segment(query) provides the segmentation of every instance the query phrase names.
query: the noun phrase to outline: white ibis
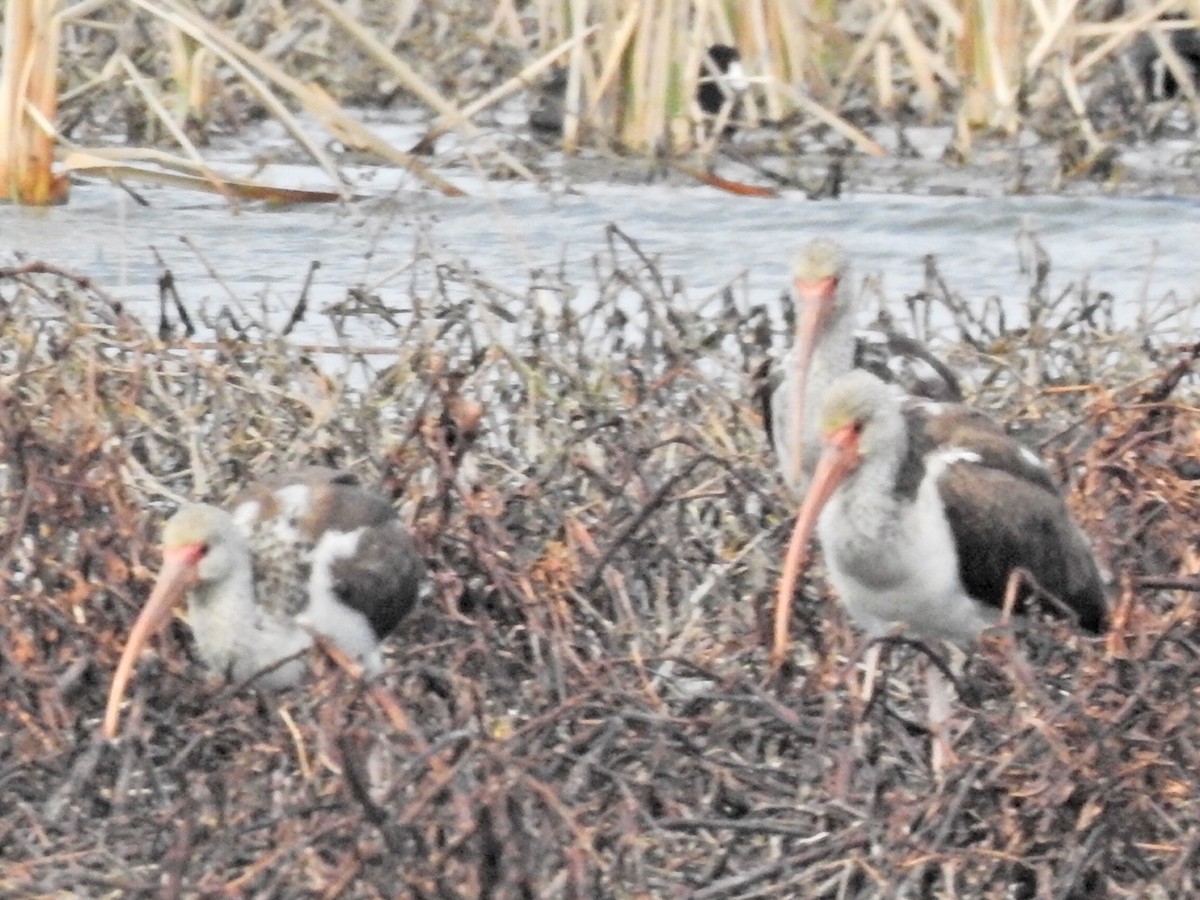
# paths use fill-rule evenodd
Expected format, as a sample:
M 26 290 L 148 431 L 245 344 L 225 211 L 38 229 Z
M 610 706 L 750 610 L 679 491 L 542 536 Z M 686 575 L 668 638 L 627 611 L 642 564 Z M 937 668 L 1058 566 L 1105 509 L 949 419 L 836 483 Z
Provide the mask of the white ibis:
M 136 620 L 114 677 L 104 718 L 103 734 L 111 739 L 116 734 L 121 701 L 139 655 L 148 638 L 168 621 L 173 605 L 187 595 L 187 615 L 200 657 L 215 672 L 238 683 L 258 675 L 254 683 L 277 689 L 295 684 L 307 669 L 302 654 L 318 635 L 361 664 L 368 676 L 381 670 L 380 642 L 414 606 L 425 568 L 410 538 L 387 500 L 361 487 L 353 475 L 314 467 L 251 485 L 234 502 L 230 513 L 208 504 L 186 504 L 164 526 L 163 567 L 148 601 Z
M 788 553 L 776 605 L 776 660 L 785 652 L 792 594 L 815 523 L 832 585 L 845 609 L 874 637 L 900 622 L 919 636 L 967 645 L 1001 616 L 1012 572 L 1022 568 L 1088 631 L 1100 633 L 1108 626 L 1104 588 L 1093 553 L 1039 459 L 982 414 L 961 405 L 902 399 L 897 389 L 864 370 L 855 370 L 833 384 L 824 399 L 819 423 L 825 447 L 800 510 Z
M 961 389 L 952 371 L 915 340 L 885 331 L 855 331 L 860 302 L 851 282 L 849 256 L 838 242 L 819 237 L 806 244 L 798 254 L 793 267 L 793 284 L 797 303 L 794 344 L 783 364 L 784 376 L 771 395 L 768 424 L 784 480 L 799 495 L 803 494 L 821 451 L 817 419 L 819 401 L 834 380 L 857 367 L 867 368 L 900 385 L 908 392 L 940 400 L 962 400 Z

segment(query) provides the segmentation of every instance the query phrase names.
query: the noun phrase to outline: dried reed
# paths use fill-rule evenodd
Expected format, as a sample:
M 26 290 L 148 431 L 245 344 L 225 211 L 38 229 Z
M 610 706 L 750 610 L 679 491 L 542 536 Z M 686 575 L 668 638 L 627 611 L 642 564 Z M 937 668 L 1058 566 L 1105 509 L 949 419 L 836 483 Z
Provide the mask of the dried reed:
M 392 104 L 397 98 L 430 110 L 432 128 L 414 151 L 433 153 L 441 135 L 454 131 L 464 139 L 440 163 L 464 160 L 476 169 L 539 178 L 541 162 L 518 133 L 482 142 L 483 115 L 555 64 L 561 92 L 561 145 L 569 151 L 612 148 L 675 157 L 697 152 L 705 161 L 722 149 L 719 127 L 698 138 L 695 126 L 703 117 L 693 101 L 705 48 L 715 42 L 735 43 L 754 82 L 738 104 L 736 125 L 755 135 L 742 148 L 791 153 L 814 145 L 883 153 L 868 129 L 885 122 L 952 126 L 951 158 L 966 160 L 980 139 L 1028 130 L 1064 143 L 1064 175 L 1104 175 L 1112 144 L 1154 119 L 1116 62 L 1138 35 L 1150 34 L 1188 103 L 1195 107 L 1187 66 L 1163 35 L 1195 25 L 1195 18 L 1162 18 L 1194 11 L 1177 0 L 1136 3 L 1120 14 L 1105 0 L 970 0 L 961 4 L 936 0 L 755 0 L 736 4 L 703 0 L 574 0 L 517 5 L 510 0 L 487 7 L 451 0 L 417 13 L 415 4 L 363 3 L 356 17 L 336 2 L 301 5 L 244 4 L 235 18 L 208 17 L 178 0 L 78 3 L 56 15 L 51 0 L 23 0 L 5 9 L 7 49 L 0 100 L 9 172 L 42 172 L 14 195 L 54 199 L 66 185 L 48 175 L 53 138 L 85 130 L 98 141 L 125 127 L 132 143 L 161 141 L 182 147 L 196 184 L 218 185 L 220 177 L 199 159 L 207 134 L 266 114 L 278 119 L 343 197 L 349 190 L 324 142 L 291 109 L 298 104 L 342 144 L 412 172 L 420 182 L 452 195 L 457 189 L 414 155 L 392 145 L 364 124 L 351 105 Z M 72 51 L 61 72 L 65 123 L 54 123 L 54 72 L 59 28 Z M 102 153 L 72 144 L 84 154 L 74 159 L 96 173 Z M 115 162 L 108 175 L 127 178 L 136 173 L 128 159 Z M 1080 137 L 1086 149 L 1081 165 L 1074 143 Z
M 59 20 L 56 12 L 57 0 L 11 0 L 4 15 L 2 66 L 0 70 L 0 190 L 3 198 L 13 202 L 37 205 L 61 202 L 65 197 L 69 186 L 66 180 L 53 172 L 53 127 L 58 103 L 57 76 L 59 37 Z

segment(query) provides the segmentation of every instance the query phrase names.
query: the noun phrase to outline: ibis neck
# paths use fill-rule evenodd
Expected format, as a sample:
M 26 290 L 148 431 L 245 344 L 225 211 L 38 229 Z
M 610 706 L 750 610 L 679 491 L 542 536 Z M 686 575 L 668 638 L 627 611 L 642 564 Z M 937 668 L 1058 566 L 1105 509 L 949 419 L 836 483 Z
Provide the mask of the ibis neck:
M 225 674 L 232 660 L 245 652 L 242 648 L 253 633 L 259 614 L 254 577 L 253 563 L 247 548 L 239 548 L 234 561 L 222 578 L 202 580 L 192 591 L 188 599 L 188 618 L 199 654 L 207 666 L 219 673 Z
M 815 432 L 822 398 L 833 382 L 853 369 L 855 353 L 854 340 L 854 318 L 845 307 L 840 307 L 829 319 L 820 338 L 816 343 L 812 352 L 806 382 L 805 396 L 806 418 Z
M 803 470 L 810 477 L 821 451 L 820 425 L 819 421 L 823 399 L 832 384 L 854 368 L 854 317 L 847 311 L 839 311 L 829 320 L 819 340 L 813 348 L 804 382 L 803 423 L 804 451 Z M 794 347 L 793 354 L 799 351 Z
M 901 470 L 909 463 L 910 435 L 900 410 L 890 408 L 880 412 L 871 424 L 870 444 L 864 447 L 862 461 L 835 492 L 821 517 L 822 542 L 826 542 L 825 532 L 831 522 L 838 521 L 840 531 L 857 533 L 864 545 L 886 546 L 896 539 L 904 517 L 903 505 L 911 503 L 913 498 L 900 489 Z
M 218 580 L 202 581 L 195 586 L 190 595 L 188 604 L 190 615 L 197 610 L 210 610 L 221 609 L 228 613 L 247 613 L 257 604 L 257 597 L 250 562 L 247 558 L 247 565 L 236 567 L 224 577 Z

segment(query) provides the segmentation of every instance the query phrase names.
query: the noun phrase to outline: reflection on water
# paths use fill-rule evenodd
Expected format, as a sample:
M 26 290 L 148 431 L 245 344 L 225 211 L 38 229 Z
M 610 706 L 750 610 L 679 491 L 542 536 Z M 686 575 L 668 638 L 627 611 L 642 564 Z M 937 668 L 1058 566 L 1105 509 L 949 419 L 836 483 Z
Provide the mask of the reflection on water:
M 1053 263 L 1051 282 L 1056 292 L 1087 276 L 1092 289 L 1109 291 L 1133 322 L 1142 304 L 1175 293 L 1171 306 L 1190 304 L 1196 295 L 1195 259 L 1200 240 L 1200 205 L 1192 201 L 1053 197 L 965 198 L 864 195 L 814 203 L 797 196 L 768 200 L 738 198 L 700 187 L 588 185 L 575 194 L 554 196 L 524 183 L 465 183 L 471 197 L 452 200 L 417 193 L 335 207 L 270 210 L 250 206 L 233 215 L 221 202 L 163 188 L 144 191 L 153 207 L 136 207 L 120 189 L 100 184 L 77 184 L 67 206 L 42 210 L 0 206 L 0 257 L 8 264 L 16 251 L 82 272 L 151 317 L 158 311 L 156 254 L 171 268 L 185 303 L 215 309 L 237 297 L 257 314 L 262 303 L 285 318 L 298 297 L 311 261 L 321 262 L 309 300 L 315 310 L 345 298 L 349 285 L 365 285 L 391 307 L 405 308 L 411 285 L 411 263 L 418 250 L 468 264 L 483 277 L 514 290 L 513 313 L 519 317 L 533 269 L 563 269 L 567 280 L 587 291 L 594 254 L 603 247 L 605 225 L 614 221 L 648 253 L 659 256 L 665 276 L 681 276 L 689 297 L 698 298 L 733 280 L 738 301 L 776 306 L 794 250 L 811 235 L 830 234 L 851 247 L 859 274 L 881 276 L 884 296 L 894 303 L 922 286 L 924 254 L 937 254 L 948 285 L 973 302 L 996 296 L 1016 314 L 1023 308 L 1026 281 L 1018 275 L 1017 234 L 1023 223 L 1037 232 Z M 328 327 L 319 316 L 308 327 Z

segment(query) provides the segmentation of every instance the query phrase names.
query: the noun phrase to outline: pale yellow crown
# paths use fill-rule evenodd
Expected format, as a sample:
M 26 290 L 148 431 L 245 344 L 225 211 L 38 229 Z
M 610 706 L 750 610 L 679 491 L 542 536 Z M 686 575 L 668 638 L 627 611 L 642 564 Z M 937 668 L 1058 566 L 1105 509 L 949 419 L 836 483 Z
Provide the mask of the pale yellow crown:
M 890 388 L 880 379 L 866 370 L 855 369 L 835 381 L 824 396 L 820 418 L 820 431 L 824 434 L 831 434 L 855 422 L 865 425 L 875 417 L 881 408 L 891 400 Z
M 848 257 L 841 245 L 834 241 L 826 238 L 818 238 L 810 241 L 801 248 L 793 263 L 793 275 L 796 280 L 807 282 L 817 282 L 827 278 L 840 278 L 845 275 L 848 265 Z
M 183 506 L 165 523 L 163 531 L 163 544 L 166 549 L 200 543 L 212 543 L 222 532 L 228 521 L 227 514 L 213 506 L 202 504 L 188 504 Z

